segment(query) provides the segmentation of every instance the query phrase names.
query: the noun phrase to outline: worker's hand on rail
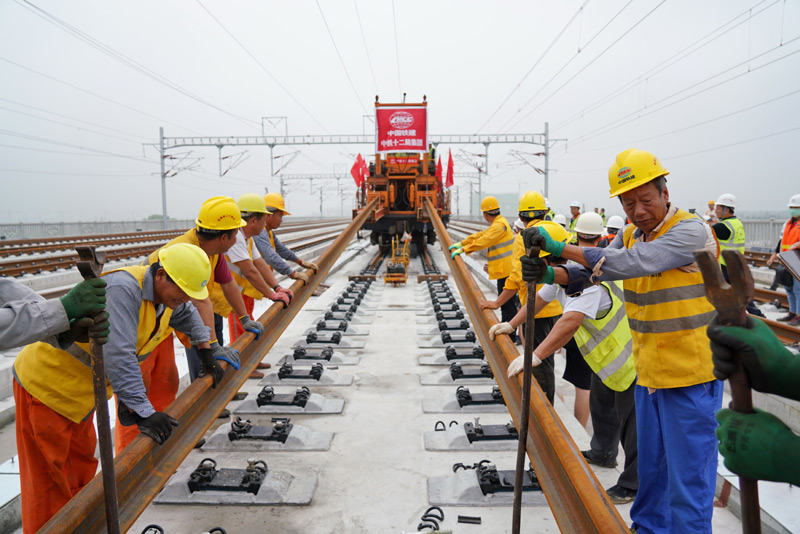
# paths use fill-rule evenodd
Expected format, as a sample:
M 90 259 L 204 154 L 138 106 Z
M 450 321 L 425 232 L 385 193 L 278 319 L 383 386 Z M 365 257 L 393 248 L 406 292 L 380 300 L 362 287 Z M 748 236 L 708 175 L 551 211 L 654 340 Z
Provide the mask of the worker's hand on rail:
M 479 305 L 481 309 L 497 309 L 501 306 L 495 301 L 489 301 L 485 299 L 479 299 Z
M 800 484 L 800 465 L 796 460 L 800 452 L 800 438 L 791 431 L 785 424 L 772 414 L 756 409 L 755 413 L 743 414 L 727 409 L 723 409 L 715 414 L 720 426 L 714 431 L 719 441 L 718 451 L 723 455 L 725 467 L 736 474 L 754 479 Z
M 301 280 L 306 286 L 309 282 L 310 278 L 308 274 L 304 272 L 297 271 L 293 271 L 290 277 L 291 278 L 295 280 Z
M 212 348 L 198 350 L 201 362 L 201 368 L 199 376 L 204 376 L 209 373 L 212 377 L 212 389 L 215 388 L 224 375 L 224 371 L 217 361 L 215 354 L 214 345 L 220 348 L 216 350 L 223 349 L 230 349 L 230 347 L 221 347 L 217 341 L 215 344 L 212 344 Z M 238 352 L 236 356 L 238 358 Z
M 512 334 L 515 329 L 510 323 L 506 322 L 502 322 L 494 325 L 489 329 L 489 333 L 490 339 L 495 340 L 497 335 L 506 334 Z
M 523 239 L 523 243 L 526 250 L 537 245 L 540 249 L 556 256 L 561 256 L 566 244 L 555 240 L 549 234 L 545 228 L 537 226 L 533 226 L 522 231 Z
M 285 292 L 279 290 L 283 288 L 279 288 L 279 289 L 275 291 L 270 295 L 267 298 L 275 302 L 280 302 L 283 304 L 283 308 L 286 309 L 289 305 L 291 301 L 291 297 Z
M 67 317 L 71 320 L 96 314 L 105 308 L 106 298 L 106 281 L 100 277 L 83 281 L 77 284 L 65 295 L 60 300 L 66 313 Z
M 522 275 L 523 281 L 529 284 L 533 283 L 550 284 L 554 283 L 554 271 L 552 267 L 548 265 L 542 258 L 529 258 L 525 255 L 520 257 Z
M 294 297 L 294 293 L 291 289 L 282 287 L 278 285 L 276 291 L 279 293 L 283 293 L 289 297 L 289 303 L 291 304 L 292 301 Z
M 141 433 L 150 437 L 160 445 L 164 443 L 170 436 L 172 431 L 172 427 L 177 427 L 179 422 L 164 412 L 156 412 L 147 418 L 142 418 L 136 423 Z
M 254 333 L 256 339 L 259 339 L 264 330 L 263 325 L 257 321 L 251 319 L 249 315 L 245 315 L 239 318 L 240 321 L 244 330 Z
M 453 259 L 457 256 L 464 253 L 464 252 L 463 248 L 456 248 L 451 250 L 451 258 Z
M 459 248 L 463 248 L 462 244 L 461 242 L 458 242 L 451 244 L 448 249 L 448 250 L 452 251 L 454 249 Z
M 764 393 L 772 393 L 798 399 L 797 385 L 800 381 L 800 357 L 790 352 L 764 322 L 759 319 L 747 317 L 747 327 L 721 326 L 715 316 L 707 330 L 710 341 L 714 366 L 714 375 L 721 380 L 727 379 L 737 368 L 737 354 L 741 354 L 741 362 L 746 372 L 752 388 Z
M 308 261 L 301 261 L 300 265 L 305 268 L 311 270 L 313 270 L 315 274 L 319 272 L 319 266 L 316 264 L 312 262 Z
M 516 375 L 523 371 L 524 356 L 519 356 L 512 361 L 509 365 L 507 371 L 507 377 L 512 378 Z M 532 356 L 532 367 L 538 367 L 542 362 L 535 353 Z

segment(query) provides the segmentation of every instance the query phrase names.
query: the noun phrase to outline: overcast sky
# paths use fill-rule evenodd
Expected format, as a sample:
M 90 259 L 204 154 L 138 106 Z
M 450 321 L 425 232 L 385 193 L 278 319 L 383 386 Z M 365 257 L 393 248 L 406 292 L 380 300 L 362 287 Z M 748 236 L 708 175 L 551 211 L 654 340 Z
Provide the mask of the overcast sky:
M 553 139 L 549 197 L 556 211 L 566 213 L 572 199 L 620 213 L 617 200 L 608 200 L 607 170 L 617 153 L 632 146 L 654 152 L 671 173 L 668 183 L 673 201 L 683 208 L 698 207 L 726 192 L 736 194 L 741 210 L 784 209 L 791 194 L 800 193 L 797 155 L 800 146 L 800 3 L 795 0 L 642 0 L 478 1 L 344 0 L 294 1 L 142 0 L 135 2 L 29 0 L 0 0 L 0 222 L 134 219 L 162 212 L 158 149 L 159 126 L 167 136 L 250 136 L 262 133 L 262 117 L 286 117 L 263 122 L 267 134 L 370 134 L 375 94 L 384 102 L 419 101 L 427 94 L 430 134 L 543 133 L 546 121 Z M 211 196 L 277 190 L 267 147 L 225 147 L 221 178 L 217 148 L 174 149 L 169 154 L 167 189 L 168 215 L 193 219 L 202 201 Z M 543 190 L 541 146 L 491 144 L 483 194 Z M 372 145 L 275 147 L 274 168 L 285 174 L 340 174 L 348 172 L 356 153 L 374 157 Z M 287 206 L 294 215 L 318 215 L 319 195 L 304 181 L 288 183 Z M 485 167 L 482 145 L 440 145 L 441 155 L 452 149 L 458 172 L 476 172 L 469 162 Z M 352 203 L 350 191 L 339 201 L 333 180 L 322 190 L 325 215 L 347 213 Z M 469 196 L 464 179 L 455 178 L 463 200 Z

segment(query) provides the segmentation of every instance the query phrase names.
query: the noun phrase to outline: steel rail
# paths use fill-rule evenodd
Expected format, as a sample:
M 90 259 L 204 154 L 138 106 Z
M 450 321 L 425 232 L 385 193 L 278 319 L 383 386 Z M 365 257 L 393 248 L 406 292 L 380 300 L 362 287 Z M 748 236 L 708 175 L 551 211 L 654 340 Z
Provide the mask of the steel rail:
M 120 506 L 120 524 L 123 531 L 127 531 L 158 493 L 200 439 L 215 421 L 217 416 L 243 385 L 262 358 L 271 348 L 330 270 L 377 204 L 377 200 L 372 200 L 317 260 L 321 271 L 312 276 L 308 286 L 297 280 L 292 286 L 295 296 L 291 306 L 284 310 L 280 304 L 274 303 L 258 319 L 266 328 L 260 339 L 255 341 L 253 334 L 247 332 L 230 345 L 240 350 L 241 366 L 239 371 L 229 371 L 226 363 L 221 363 L 226 372 L 214 391 L 210 390 L 211 376 L 205 376 L 194 381 L 165 411 L 181 423 L 168 440 L 160 447 L 150 438 L 140 435 L 115 459 L 115 470 Z M 98 474 L 39 530 L 39 534 L 60 534 L 66 532 L 79 532 L 83 534 L 102 533 L 106 532 L 101 474 Z
M 602 532 L 609 533 L 630 531 L 591 469 L 547 398 L 537 384 L 531 388 L 530 414 L 528 418 L 529 431 L 527 441 L 528 455 L 561 532 L 578 533 Z M 483 295 L 463 262 L 455 260 L 445 253 L 445 257 L 461 294 L 472 323 L 516 426 L 520 429 L 521 400 L 522 396 L 521 377 L 508 379 L 506 373 L 509 362 L 518 356 L 516 347 L 507 336 L 499 336 L 495 342 L 489 338 L 488 328 L 497 322 L 493 311 L 480 309 L 478 302 Z M 426 198 L 425 205 L 442 249 L 446 252 L 451 242 L 444 225 L 430 202 Z
M 760 288 L 755 288 L 755 292 L 754 299 L 760 302 L 769 303 L 776 301 L 783 307 L 788 308 L 788 296 L 785 292 L 781 292 Z

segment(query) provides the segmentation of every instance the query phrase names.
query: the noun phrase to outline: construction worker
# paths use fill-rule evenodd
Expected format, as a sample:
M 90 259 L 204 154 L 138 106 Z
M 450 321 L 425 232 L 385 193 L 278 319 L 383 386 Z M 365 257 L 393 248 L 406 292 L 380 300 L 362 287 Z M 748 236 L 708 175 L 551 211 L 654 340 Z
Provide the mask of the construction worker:
M 622 217 L 614 215 L 609 218 L 606 226 L 607 235 L 602 237 L 597 245 L 600 248 L 606 248 L 616 237 L 616 236 L 625 224 Z
M 800 249 L 800 194 L 796 194 L 791 197 L 788 206 L 790 214 L 790 218 L 783 226 L 778 244 L 775 251 L 767 261 L 767 266 L 771 266 L 776 259 L 779 252 L 784 252 L 788 250 L 795 250 Z M 793 326 L 800 326 L 800 283 L 796 280 L 792 280 L 792 286 L 785 286 L 789 303 L 789 314 L 778 318 L 778 321 L 788 322 Z
M 716 434 L 719 440 L 719 451 L 723 456 L 725 466 L 735 473 L 748 478 L 800 485 L 800 464 L 796 461 L 800 454 L 800 438 L 791 429 L 772 414 L 756 409 L 754 413 L 745 414 L 722 408 L 716 415 L 719 425 Z M 725 380 L 736 371 L 740 360 L 747 376 L 747 380 L 752 388 L 763 393 L 782 396 L 796 401 L 800 401 L 800 356 L 788 350 L 767 325 L 761 320 L 748 317 L 746 327 L 721 326 L 715 320 L 708 328 L 714 366 L 714 374 L 721 380 Z
M 94 455 L 97 440 L 92 416 L 95 406 L 89 344 L 77 343 L 64 350 L 40 342 L 25 346 L 13 362 L 17 449 L 19 456 L 23 532 L 34 533 L 95 476 L 98 463 Z M 133 266 L 113 270 L 102 275 L 107 284 L 106 310 L 109 314 L 110 334 L 103 348 L 110 398 L 112 390 L 119 398 L 118 424 L 135 425 L 160 444 L 167 439 L 177 422 L 166 414 L 155 409 L 148 400 L 138 365 L 174 328 L 186 333 L 200 348 L 204 366 L 213 366 L 215 361 L 209 343 L 209 328 L 204 325 L 196 309 L 188 302 L 190 298 L 205 298 L 211 270 L 207 255 L 198 247 L 187 244 L 179 244 L 160 250 L 158 262 L 150 266 Z
M 570 203 L 570 208 L 571 218 L 569 222 L 568 229 L 573 234 L 575 225 L 578 219 L 581 214 L 581 202 L 575 200 Z
M 567 222 L 566 217 L 562 214 L 556 214 L 553 219 L 553 221 L 559 224 L 566 229 L 567 229 Z
M 602 219 L 603 223 L 604 227 L 605 226 L 607 222 L 607 218 L 605 213 L 605 209 L 604 208 L 600 208 L 600 212 L 599 213 Z
M 621 441 L 625 455 L 625 464 L 616 484 L 606 491 L 614 504 L 622 504 L 633 501 L 638 489 L 636 425 L 634 396 L 636 375 L 633 357 L 631 333 L 625 311 L 622 282 L 614 281 L 588 287 L 578 295 L 566 296 L 559 285 L 545 285 L 536 297 L 536 311 L 557 298 L 564 308 L 564 313 L 536 351 L 550 352 L 574 339 L 581 358 L 590 369 L 590 395 L 587 394 L 593 429 L 590 449 L 581 452 L 589 463 L 608 468 L 616 468 L 619 445 Z M 603 224 L 599 216 L 593 221 L 594 213 L 583 213 L 576 226 L 579 246 L 594 247 L 600 239 Z M 500 323 L 492 326 L 488 334 L 493 339 L 499 334 L 506 333 L 525 321 L 527 311 L 523 307 L 510 323 Z M 522 355 L 510 364 L 507 371 L 509 378 L 522 371 Z M 533 364 L 537 365 L 539 359 L 534 353 Z M 556 239 L 565 239 L 555 230 Z M 548 225 L 540 222 L 538 226 Z
M 546 196 L 545 199 L 545 205 L 547 209 L 547 213 L 545 216 L 545 220 L 552 221 L 556 214 L 552 208 L 548 198 Z
M 490 227 L 470 235 L 449 247 L 453 258 L 462 253 L 471 253 L 483 249 L 487 250 L 489 280 L 496 280 L 498 294 L 502 293 L 507 278 L 511 272 L 512 262 L 511 258 L 514 240 L 514 233 L 507 220 L 501 215 L 499 201 L 495 196 L 486 196 L 481 203 L 481 210 L 484 218 Z M 510 299 L 501 306 L 502 321 L 507 322 L 517 313 L 513 300 Z
M 10 278 L 0 278 L 0 350 L 6 350 L 43 340 L 57 348 L 67 348 L 73 341 L 82 339 L 88 335 L 96 339 L 106 338 L 108 334 L 107 318 L 103 311 L 106 297 L 106 282 L 102 279 L 93 279 L 82 281 L 75 286 L 64 296 L 59 299 L 46 300 L 30 288 Z
M 318 266 L 314 263 L 300 259 L 293 251 L 280 242 L 274 231 L 281 226 L 283 217 L 291 214 L 286 210 L 283 197 L 278 193 L 269 193 L 263 197 L 268 213 L 265 218 L 265 229 L 253 238 L 255 245 L 261 256 L 270 268 L 294 280 L 301 279 L 306 285 L 310 279 L 308 274 L 291 268 L 285 261 L 291 261 L 306 269 L 318 272 Z
M 704 214 L 703 219 L 711 225 L 716 224 L 717 220 L 715 204 L 714 200 L 708 200 L 708 207 Z
M 605 249 L 580 247 L 558 243 L 541 228 L 526 229 L 523 233 L 525 244 L 537 243 L 549 252 L 581 264 L 550 267 L 535 259 L 522 258 L 523 279 L 567 285 L 567 294 L 576 293 L 596 281 L 623 280 L 627 313 L 632 334 L 634 357 L 638 377 L 635 392 L 639 462 L 639 489 L 630 513 L 634 528 L 641 534 L 676 532 L 710 532 L 716 477 L 717 454 L 714 415 L 721 405 L 723 386 L 714 376 L 706 329 L 715 312 L 705 295 L 703 279 L 694 259 L 694 250 L 708 250 L 718 256 L 718 245 L 711 229 L 698 217 L 671 204 L 666 182 L 667 171 L 653 154 L 637 149 L 629 149 L 619 154 L 609 170 L 610 196 L 619 198 L 623 208 L 633 224 L 626 227 L 622 236 Z
M 524 308 L 527 301 L 527 286 L 522 278 L 520 258 L 525 252 L 521 234 L 515 237 L 512 252 L 512 269 L 499 296 L 493 301 L 481 300 L 480 305 L 482 309 L 496 309 L 512 299 L 515 295 L 519 297 L 520 305 Z M 543 196 L 538 191 L 527 191 L 520 199 L 518 209 L 519 217 L 529 228 L 538 221 L 543 221 L 547 211 Z M 562 308 L 559 302 L 554 301 L 543 308 L 535 317 L 534 333 L 524 332 L 524 335 L 533 335 L 534 346 L 538 346 L 547 336 L 558 318 L 562 312 Z M 548 358 L 551 354 L 542 354 L 543 364 L 533 369 L 533 376 L 550 402 L 554 403 L 555 391 L 555 376 L 553 358 Z M 563 233 L 568 236 L 568 232 Z
M 734 195 L 727 193 L 721 195 L 715 204 L 715 212 L 718 223 L 711 225 L 719 244 L 720 248 L 720 252 L 727 249 L 736 250 L 742 254 L 745 252 L 745 231 L 742 222 L 733 214 L 736 206 L 736 199 Z M 763 313 L 752 300 L 747 307 L 747 312 L 753 315 L 764 317 Z M 723 275 L 726 281 L 730 282 L 726 264 L 724 257 L 720 254 L 719 261 Z

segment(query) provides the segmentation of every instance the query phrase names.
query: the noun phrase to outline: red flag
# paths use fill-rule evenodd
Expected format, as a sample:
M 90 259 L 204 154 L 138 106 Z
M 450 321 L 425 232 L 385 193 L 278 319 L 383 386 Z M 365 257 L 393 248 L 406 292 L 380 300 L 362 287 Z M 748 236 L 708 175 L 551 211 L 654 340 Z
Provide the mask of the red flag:
M 446 178 L 445 186 L 449 188 L 449 187 L 453 186 L 454 182 L 454 166 L 451 149 L 449 151 L 449 155 L 447 171 Z
M 369 169 L 367 163 L 362 157 L 361 162 L 361 167 L 360 169 L 362 177 L 361 179 L 362 185 L 369 176 Z
M 436 168 L 435 177 L 436 177 L 438 181 L 442 182 L 442 170 L 441 157 L 439 156 Z
M 354 180 L 357 187 L 360 187 L 362 184 L 364 179 L 363 172 L 364 161 L 360 153 L 359 153 L 354 164 L 351 169 L 351 174 Z

